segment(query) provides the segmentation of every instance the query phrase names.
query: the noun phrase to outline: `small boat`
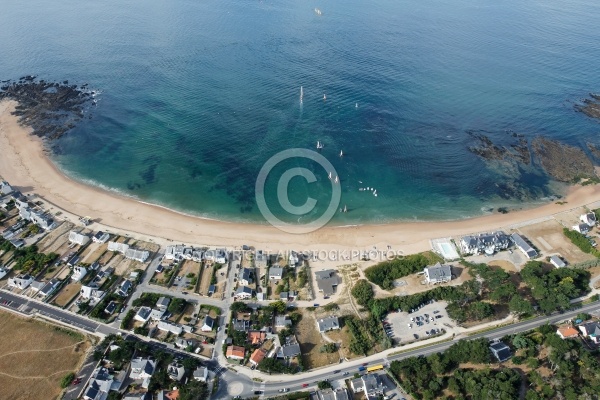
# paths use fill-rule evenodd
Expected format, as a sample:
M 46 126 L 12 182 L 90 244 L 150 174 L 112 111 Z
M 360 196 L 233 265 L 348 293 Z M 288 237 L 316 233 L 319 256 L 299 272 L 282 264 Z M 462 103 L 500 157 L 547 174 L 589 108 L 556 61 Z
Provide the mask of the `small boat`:
M 343 152 L 341 149 L 340 153 L 340 157 L 343 157 Z
M 317 15 L 322 15 L 322 11 L 320 9 L 316 8 L 314 10 Z
M 316 148 L 319 149 L 323 149 L 324 146 L 323 145 L 320 141 L 317 141 L 317 143 Z
M 334 182 L 337 183 L 338 183 L 338 176 L 336 176 Z
M 377 196 L 377 190 L 374 190 L 373 193 L 374 196 Z
M 304 102 L 303 101 L 303 88 L 301 85 L 300 92 L 300 103 Z
M 326 100 L 326 96 L 325 93 L 323 96 L 323 100 Z
M 343 211 L 345 214 L 347 211 L 347 207 L 345 204 Z
M 358 103 L 355 103 L 355 108 L 358 108 Z
M 332 178 L 332 172 L 329 172 L 328 178 L 331 180 Z

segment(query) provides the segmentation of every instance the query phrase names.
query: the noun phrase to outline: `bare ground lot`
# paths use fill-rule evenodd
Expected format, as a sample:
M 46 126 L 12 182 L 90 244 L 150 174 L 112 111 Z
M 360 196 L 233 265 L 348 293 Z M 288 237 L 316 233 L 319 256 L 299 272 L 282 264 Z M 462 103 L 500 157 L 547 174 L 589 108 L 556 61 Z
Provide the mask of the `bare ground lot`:
M 77 371 L 90 344 L 77 335 L 71 335 L 43 322 L 26 319 L 2 312 L 0 316 L 0 365 L 0 399 L 16 399 L 43 400 L 57 398 L 61 392 L 60 381 L 67 373 Z
M 107 249 L 108 245 L 107 243 L 102 244 L 98 243 L 91 243 L 85 250 L 82 254 L 81 258 L 83 263 L 87 263 L 90 264 L 98 260 Z
M 210 285 L 210 282 L 212 278 L 213 269 L 215 268 L 214 265 L 209 264 L 204 266 L 198 287 L 198 292 L 204 295 L 208 295 L 208 289 Z M 226 271 L 225 267 L 220 269 L 221 273 L 222 272 Z
M 338 363 L 340 357 L 338 352 L 330 353 L 321 353 L 320 348 L 328 342 L 321 336 L 316 327 L 316 320 L 314 314 L 310 312 L 302 312 L 303 316 L 296 329 L 297 337 L 301 349 L 304 362 L 307 369 L 310 369 L 332 364 Z
M 68 235 L 70 231 L 75 226 L 71 223 L 67 222 L 63 222 L 63 223 L 53 230 L 46 235 L 37 245 L 40 251 L 45 253 L 56 252 L 66 242 L 68 242 Z
M 201 267 L 200 263 L 189 260 L 184 260 L 179 270 L 178 277 L 182 279 L 178 281 L 185 283 L 183 286 L 180 286 L 182 290 L 187 290 L 191 281 L 191 278 L 187 278 L 187 275 L 191 273 L 198 277 L 200 271 L 200 267 Z
M 592 255 L 584 253 L 574 245 L 570 241 L 563 233 L 563 226 L 555 220 L 550 220 L 539 223 L 522 227 L 519 230 L 545 255 L 559 254 L 566 259 L 568 263 L 574 264 L 594 259 Z M 577 214 L 574 220 L 571 215 L 572 223 L 568 227 L 575 224 L 578 219 L 579 214 Z
M 54 300 L 55 304 L 63 308 L 72 298 L 78 294 L 82 287 L 81 283 L 77 282 L 71 282 L 65 286 Z

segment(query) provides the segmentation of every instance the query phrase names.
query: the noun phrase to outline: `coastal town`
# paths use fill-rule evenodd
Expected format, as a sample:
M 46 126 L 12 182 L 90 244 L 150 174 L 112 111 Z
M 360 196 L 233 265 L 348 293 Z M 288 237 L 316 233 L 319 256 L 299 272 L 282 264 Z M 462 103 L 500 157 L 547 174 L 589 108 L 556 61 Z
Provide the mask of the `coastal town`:
M 434 389 L 413 378 L 416 359 L 434 354 L 450 357 L 460 348 L 470 348 L 456 363 L 486 363 L 494 372 L 522 368 L 532 385 L 549 386 L 542 376 L 536 384 L 530 365 L 549 365 L 553 363 L 526 345 L 543 332 L 551 342 L 555 336 L 582 351 L 595 352 L 600 344 L 600 327 L 598 225 L 600 202 L 572 208 L 541 218 L 484 232 L 467 232 L 451 237 L 430 239 L 430 250 L 411 254 L 394 255 L 392 246 L 364 248 L 342 255 L 295 248 L 276 250 L 241 243 L 237 246 L 209 246 L 198 243 L 177 243 L 168 238 L 121 232 L 89 216 L 72 214 L 32 192 L 24 192 L 7 181 L 0 181 L 0 310 L 73 329 L 94 340 L 79 367 L 64 376 L 63 398 L 91 400 L 121 399 L 260 398 L 361 399 L 422 398 L 423 389 L 435 397 L 447 383 L 442 378 Z M 521 390 L 515 379 L 505 390 L 511 395 Z M 458 392 L 466 389 L 456 382 Z M 486 381 L 502 378 L 492 375 Z

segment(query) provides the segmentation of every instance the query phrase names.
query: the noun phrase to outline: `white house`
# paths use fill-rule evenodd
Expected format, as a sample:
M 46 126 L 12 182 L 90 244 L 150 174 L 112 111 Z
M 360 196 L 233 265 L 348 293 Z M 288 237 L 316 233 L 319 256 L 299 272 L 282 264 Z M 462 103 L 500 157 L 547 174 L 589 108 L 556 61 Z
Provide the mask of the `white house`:
M 181 260 L 183 257 L 183 255 L 185 247 L 182 245 L 172 245 L 166 247 L 165 258 L 165 259 L 170 260 Z
M 68 241 L 69 239 L 69 242 L 83 246 L 89 242 L 89 238 L 87 235 L 74 231 L 70 231 Z
M 269 280 L 274 281 L 278 281 L 282 279 L 283 275 L 283 268 L 279 267 L 271 267 L 269 270 Z
M 177 381 L 181 381 L 185 374 L 185 369 L 182 364 L 179 363 L 175 361 L 167 366 L 167 374 L 169 375 L 170 379 Z
M 509 236 L 500 230 L 496 232 L 479 234 L 480 235 L 470 235 L 462 237 L 460 243 L 460 249 L 463 254 L 476 254 L 474 255 L 485 253 L 492 254 L 497 251 L 507 249 L 510 245 Z
M 235 291 L 235 296 L 239 299 L 249 299 L 252 297 L 252 293 L 253 293 L 252 289 L 246 286 L 239 286 L 236 292 Z
M 254 256 L 255 267 L 258 268 L 266 268 L 267 264 L 267 257 L 266 253 L 261 250 L 257 250 Z
M 7 283 L 9 287 L 15 287 L 19 289 L 26 289 L 33 282 L 33 278 L 31 275 L 25 274 L 21 274 L 11 278 L 9 278 Z
M 157 300 L 156 307 L 161 310 L 166 311 L 170 302 L 170 298 L 162 296 Z
M 163 319 L 165 315 L 165 311 L 160 309 L 159 309 L 156 308 L 151 310 L 149 317 L 151 320 L 158 321 Z
M 43 297 L 49 296 L 51 294 L 60 286 L 61 282 L 60 280 L 53 278 L 44 285 L 41 289 L 38 294 L 39 295 Z
M 82 286 L 80 290 L 80 294 L 83 299 L 90 299 L 96 302 L 100 300 L 101 300 L 105 293 L 106 292 L 98 290 L 98 286 L 95 284 L 90 284 L 89 286 L 87 285 Z
M 442 264 L 438 262 L 435 265 L 427 267 L 423 270 L 427 283 L 432 284 L 442 283 L 449 282 L 452 278 L 452 273 L 450 265 Z
M 183 331 L 183 328 L 180 326 L 167 321 L 159 321 L 157 325 L 158 330 L 166 331 L 170 332 L 176 335 L 180 335 Z
M 215 319 L 207 315 L 205 318 L 203 326 L 201 327 L 201 331 L 205 332 L 209 332 L 213 330 Z
M 576 231 L 582 234 L 586 234 L 590 231 L 591 227 L 585 223 L 579 223 L 581 224 L 577 224 L 572 227 L 572 230 Z
M 75 266 L 73 269 L 73 274 L 71 275 L 71 279 L 76 282 L 80 281 L 85 277 L 87 273 L 87 269 L 84 267 L 79 266 Z
M 14 191 L 10 184 L 6 181 L 1 181 L 0 184 L 0 194 L 5 195 L 11 194 Z
M 600 343 L 600 322 L 589 322 L 584 324 L 578 325 L 580 330 L 584 336 L 589 338 L 590 340 L 596 344 Z
M 587 212 L 589 213 L 582 214 L 580 217 L 581 222 L 591 227 L 595 226 L 597 222 L 596 218 L 595 213 L 591 212 Z
M 293 268 L 297 266 L 299 263 L 299 258 L 298 253 L 292 250 L 292 251 L 289 252 L 289 256 L 288 260 L 289 262 L 289 266 Z
M 140 358 L 136 358 L 131 361 L 131 369 L 129 377 L 134 380 L 142 380 L 142 387 L 147 389 L 151 378 L 155 370 L 156 362 L 152 360 Z
M 149 256 L 149 252 L 147 251 L 131 249 L 127 249 L 124 254 L 127 259 L 133 260 L 141 262 L 145 262 L 148 258 Z
M 128 249 L 129 251 L 129 245 L 128 245 L 124 243 L 120 243 L 112 241 L 108 241 L 108 250 L 111 251 L 120 253 L 125 254 Z
M 292 325 L 292 322 L 288 315 L 284 316 L 276 316 L 275 319 L 275 324 L 274 324 L 276 328 L 285 328 Z
M 0 267 L 0 279 L 4 278 L 7 274 L 8 274 L 9 270 L 3 267 Z
M 146 322 L 148 321 L 150 317 L 151 311 L 150 307 L 142 306 L 138 311 L 134 317 L 135 320 L 142 322 Z

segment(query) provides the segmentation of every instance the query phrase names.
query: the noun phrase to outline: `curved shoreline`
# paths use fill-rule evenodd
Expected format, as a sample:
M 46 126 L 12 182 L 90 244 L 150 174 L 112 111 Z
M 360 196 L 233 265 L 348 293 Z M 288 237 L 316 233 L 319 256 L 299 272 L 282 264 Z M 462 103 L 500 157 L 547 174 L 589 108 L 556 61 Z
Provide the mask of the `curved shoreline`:
M 41 139 L 30 134 L 31 130 L 19 125 L 17 117 L 10 114 L 17 102 L 4 100 L 0 105 L 0 176 L 26 194 L 34 193 L 56 207 L 79 216 L 90 216 L 101 225 L 128 232 L 159 238 L 167 238 L 176 242 L 235 247 L 244 244 L 267 250 L 344 250 L 391 246 L 394 250 L 409 253 L 430 249 L 429 240 L 433 238 L 448 237 L 503 228 L 541 218 L 600 200 L 600 186 L 571 186 L 565 198 L 566 206 L 552 203 L 529 209 L 511 212 L 507 214 L 495 214 L 460 220 L 437 222 L 433 221 L 334 226 L 327 226 L 309 234 L 299 235 L 286 233 L 268 225 L 224 221 L 193 216 L 158 205 L 151 204 L 78 182 L 67 176 L 48 158 Z

